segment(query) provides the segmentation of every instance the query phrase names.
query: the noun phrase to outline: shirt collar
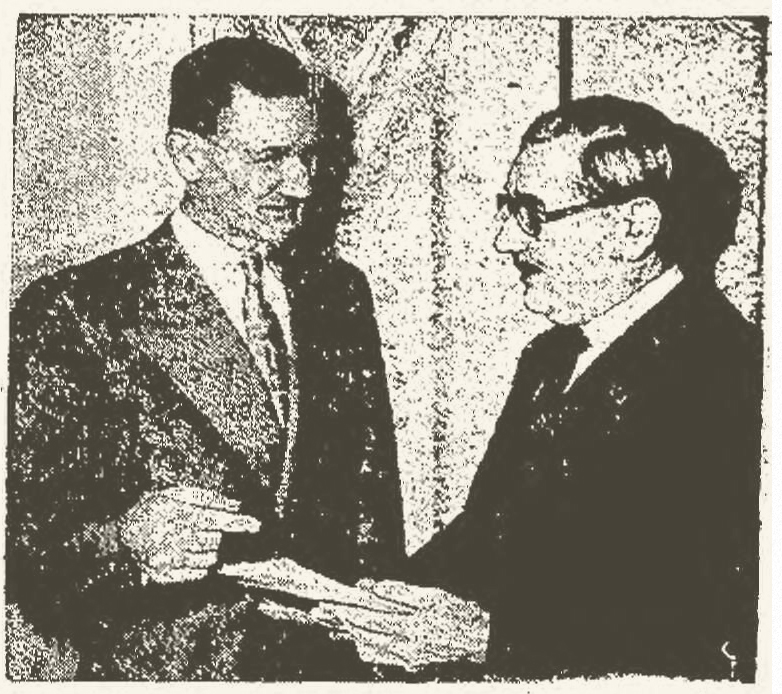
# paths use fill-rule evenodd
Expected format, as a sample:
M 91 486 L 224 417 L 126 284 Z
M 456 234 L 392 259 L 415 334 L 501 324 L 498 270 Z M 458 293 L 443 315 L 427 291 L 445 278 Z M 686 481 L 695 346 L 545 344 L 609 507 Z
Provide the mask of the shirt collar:
M 217 268 L 233 269 L 240 266 L 243 258 L 243 253 L 219 237 L 206 231 L 197 224 L 178 207 L 172 214 L 170 222 L 177 239 L 201 268 L 205 265 Z
M 178 206 L 172 213 L 170 222 L 177 239 L 202 268 L 204 265 L 233 269 L 240 266 L 243 260 L 252 255 L 261 255 L 264 259 L 264 276 L 267 268 L 275 278 L 280 279 L 281 272 L 279 266 L 269 260 L 265 247 L 259 247 L 256 251 L 251 252 L 237 248 L 215 234 L 209 232 L 195 222 Z
M 635 292 L 629 298 L 582 325 L 583 331 L 593 348 L 598 349 L 605 348 L 621 335 L 633 324 L 658 303 L 682 281 L 683 277 L 682 272 L 677 266 L 673 266 Z

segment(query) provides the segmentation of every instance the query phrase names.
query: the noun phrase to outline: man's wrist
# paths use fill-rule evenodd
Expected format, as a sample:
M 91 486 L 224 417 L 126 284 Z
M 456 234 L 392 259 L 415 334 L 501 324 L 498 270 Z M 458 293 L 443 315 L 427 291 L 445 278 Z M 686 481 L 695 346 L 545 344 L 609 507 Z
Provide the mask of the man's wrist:
M 472 618 L 472 622 L 470 626 L 472 635 L 470 652 L 468 657 L 470 661 L 479 664 L 483 664 L 486 662 L 490 633 L 490 614 L 484 611 L 476 605 L 476 610 Z
M 122 545 L 120 535 L 120 524 L 118 520 L 110 520 L 103 523 L 91 523 L 87 525 L 81 535 L 81 544 L 89 546 L 97 557 L 102 558 L 107 558 L 114 557 L 120 553 Z

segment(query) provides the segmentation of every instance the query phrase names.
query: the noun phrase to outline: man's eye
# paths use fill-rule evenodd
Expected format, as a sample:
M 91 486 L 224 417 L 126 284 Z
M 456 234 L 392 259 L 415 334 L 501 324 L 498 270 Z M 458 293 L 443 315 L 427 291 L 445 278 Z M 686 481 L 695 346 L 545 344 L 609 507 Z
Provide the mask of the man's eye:
M 284 153 L 276 150 L 263 150 L 265 151 L 256 152 L 246 151 L 245 153 L 246 157 L 250 163 L 274 163 L 282 161 L 285 155 Z
M 249 164 L 282 164 L 289 158 L 295 156 L 307 167 L 314 165 L 315 159 L 315 152 L 305 151 L 295 154 L 290 149 L 274 149 L 255 151 L 246 149 L 242 152 L 244 160 Z

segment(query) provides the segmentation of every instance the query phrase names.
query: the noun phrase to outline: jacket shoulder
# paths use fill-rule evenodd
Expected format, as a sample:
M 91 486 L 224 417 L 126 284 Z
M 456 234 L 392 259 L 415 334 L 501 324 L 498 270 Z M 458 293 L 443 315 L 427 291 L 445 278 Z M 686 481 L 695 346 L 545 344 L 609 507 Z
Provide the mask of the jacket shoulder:
M 342 257 L 337 255 L 324 265 L 322 275 L 323 279 L 328 282 L 337 283 L 353 288 L 368 288 L 368 282 L 365 273 L 352 263 Z
M 166 231 L 165 224 L 151 234 L 139 241 L 101 255 L 82 263 L 64 268 L 54 273 L 41 276 L 28 284 L 15 301 L 12 310 L 12 320 L 46 319 L 55 315 L 64 303 L 89 311 L 115 301 L 119 291 L 129 295 L 147 273 L 160 238 Z
M 726 371 L 739 372 L 749 370 L 760 372 L 762 368 L 763 352 L 763 336 L 760 327 L 744 318 L 721 292 L 706 303 L 699 324 L 701 328 L 698 332 L 699 344 L 704 366 L 720 372 L 724 375 Z
M 353 264 L 336 255 L 325 262 L 307 268 L 301 273 L 293 273 L 287 281 L 295 287 L 300 282 L 301 293 L 295 292 L 303 300 L 325 305 L 343 304 L 347 302 L 357 301 L 361 303 L 371 302 L 371 293 L 368 281 L 364 273 Z

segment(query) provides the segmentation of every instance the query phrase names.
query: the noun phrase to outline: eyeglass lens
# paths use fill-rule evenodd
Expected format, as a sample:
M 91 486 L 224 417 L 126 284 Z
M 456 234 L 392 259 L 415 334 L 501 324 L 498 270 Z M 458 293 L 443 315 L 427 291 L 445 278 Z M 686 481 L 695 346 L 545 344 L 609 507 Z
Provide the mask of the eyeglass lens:
M 534 237 L 538 236 L 540 232 L 542 221 L 542 212 L 540 203 L 531 196 L 516 196 L 503 193 L 497 194 L 497 207 L 498 211 L 507 211 L 508 214 L 514 217 L 524 233 Z

